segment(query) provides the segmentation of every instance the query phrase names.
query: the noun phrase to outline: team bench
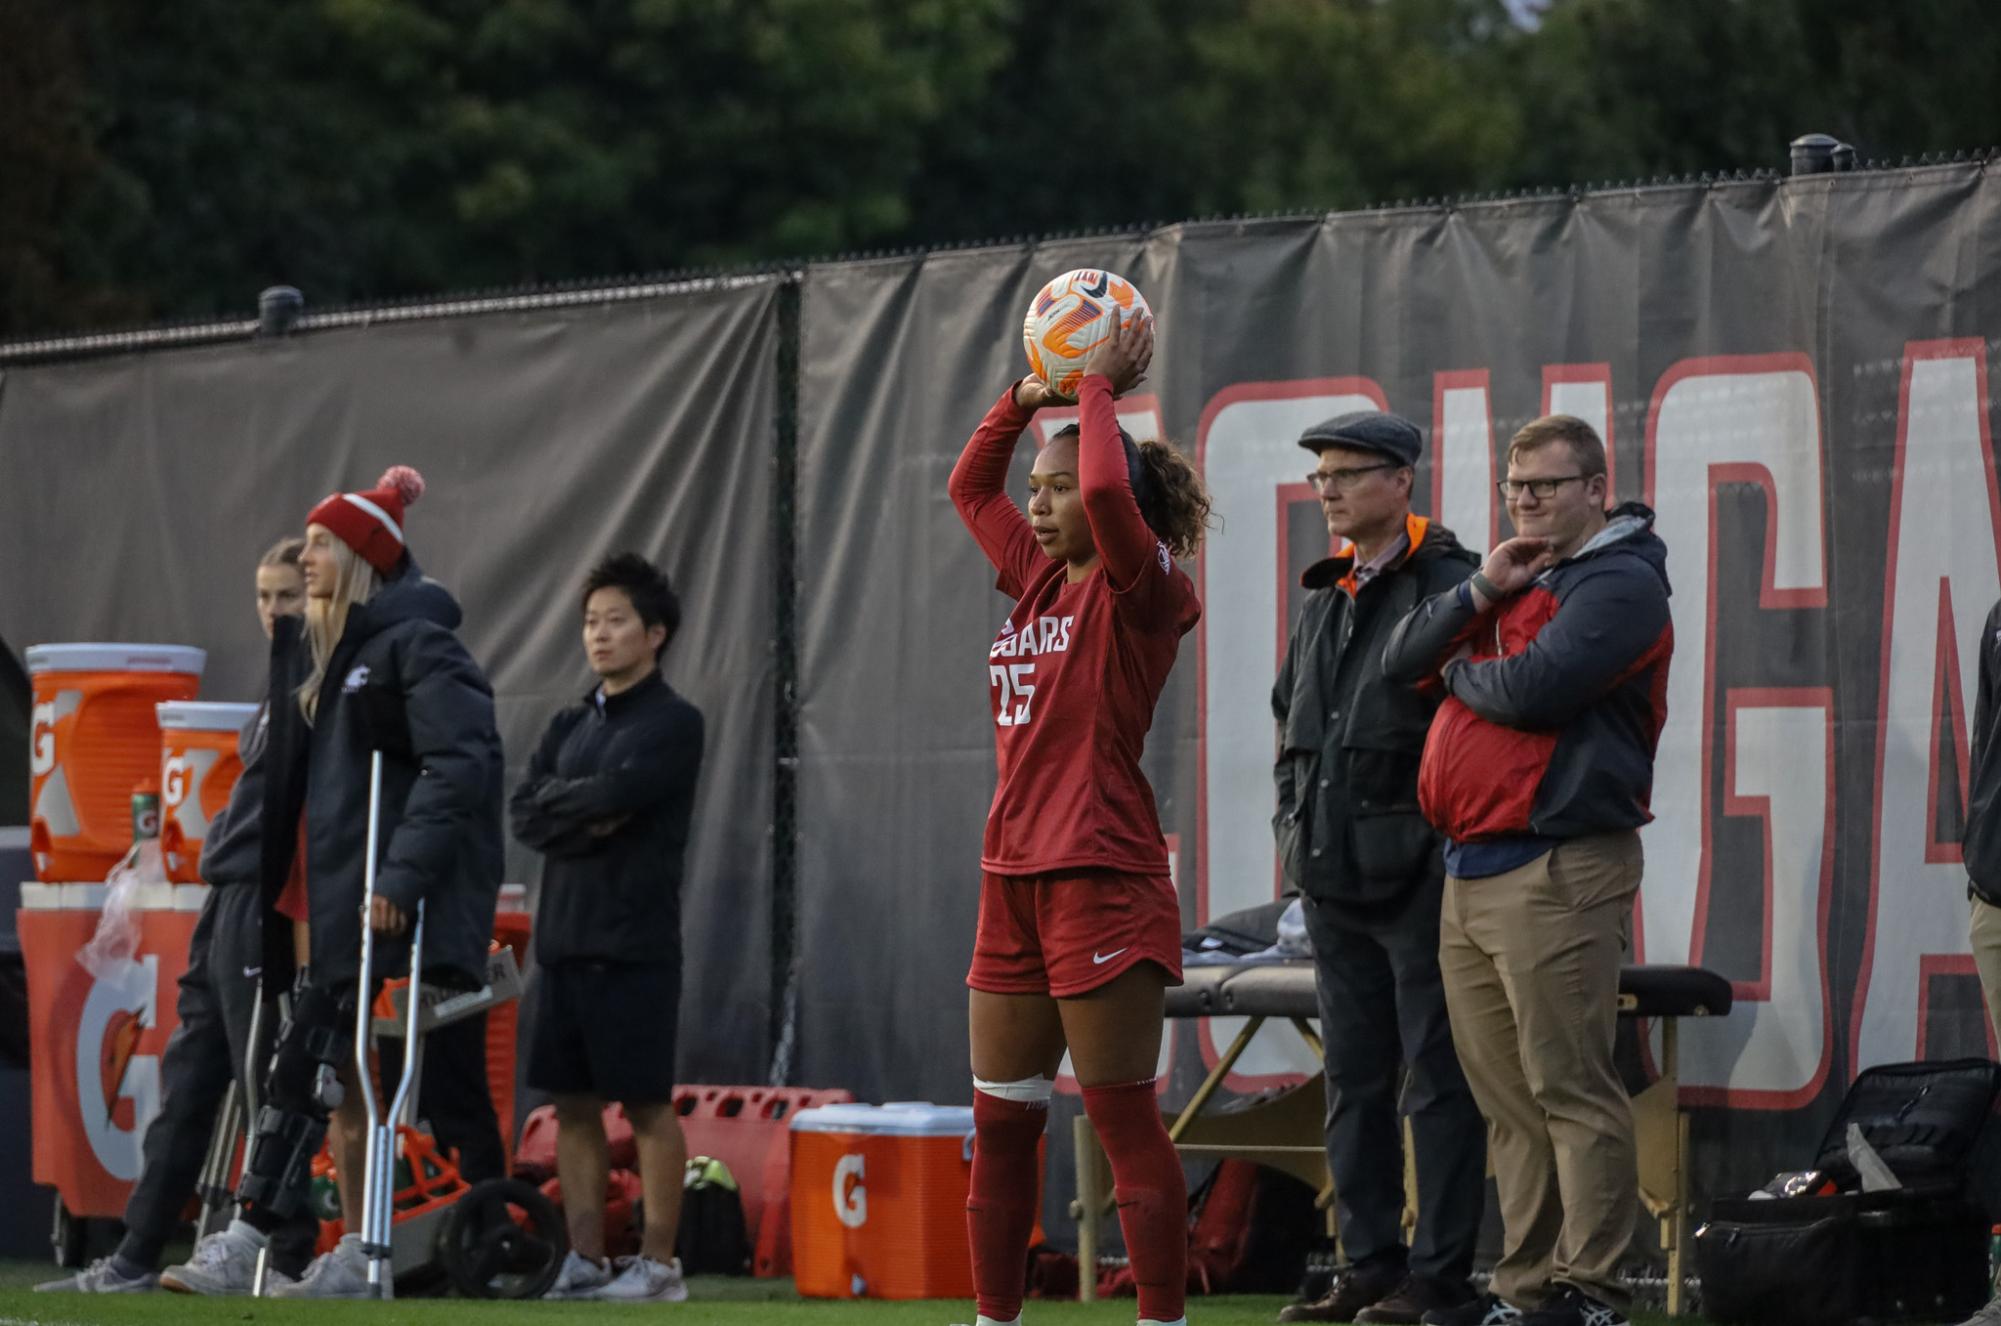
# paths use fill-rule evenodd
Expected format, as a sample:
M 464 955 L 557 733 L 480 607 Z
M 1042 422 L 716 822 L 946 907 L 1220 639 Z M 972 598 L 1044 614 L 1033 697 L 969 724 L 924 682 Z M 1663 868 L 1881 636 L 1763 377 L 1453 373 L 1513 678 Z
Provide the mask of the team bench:
M 1252 1041 L 1269 1022 L 1287 1023 L 1319 1059 L 1322 1045 L 1312 1023 L 1318 1010 L 1312 962 L 1297 960 L 1187 967 L 1184 985 L 1167 991 L 1168 1018 L 1241 1017 L 1247 1021 L 1168 1127 L 1178 1149 L 1186 1156 L 1242 1158 L 1292 1174 L 1314 1187 L 1334 1235 L 1333 1185 L 1324 1160 L 1324 1081 L 1319 1074 L 1230 1112 L 1203 1112 Z M 1677 1101 L 1679 1018 L 1726 1015 L 1732 1006 L 1732 986 L 1719 974 L 1696 967 L 1639 965 L 1622 969 L 1618 996 L 1620 1016 L 1659 1020 L 1661 1027 L 1660 1077 L 1634 1098 L 1640 1198 L 1656 1221 L 1667 1260 L 1667 1311 L 1675 1316 L 1682 1310 L 1682 1267 L 1690 1200 L 1687 1172 L 1688 1120 Z M 1073 1122 L 1078 1195 L 1070 1208 L 1078 1223 L 1081 1298 L 1094 1296 L 1099 1222 L 1111 1207 L 1109 1171 L 1087 1116 L 1080 1113 Z M 1414 1195 L 1413 1167 L 1406 1138 L 1406 1193 Z

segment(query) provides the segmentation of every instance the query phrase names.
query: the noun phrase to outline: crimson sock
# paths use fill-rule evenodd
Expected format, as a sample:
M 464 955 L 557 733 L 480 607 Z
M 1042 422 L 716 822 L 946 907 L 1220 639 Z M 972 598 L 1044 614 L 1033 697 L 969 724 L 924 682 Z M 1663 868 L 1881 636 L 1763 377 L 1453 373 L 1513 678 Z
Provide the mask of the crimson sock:
M 1082 1089 L 1084 1105 L 1109 1159 L 1122 1230 L 1137 1291 L 1139 1318 L 1171 1322 L 1184 1316 L 1187 1248 L 1187 1200 L 1185 1176 L 1157 1107 L 1154 1082 L 1150 1081 Z
M 1011 1321 L 1020 1316 L 1023 1301 L 1028 1243 L 1036 1220 L 1039 1179 L 1036 1152 L 1048 1118 L 1047 1104 L 1009 1101 L 977 1090 L 974 1094 L 975 1143 L 967 1204 L 969 1238 L 978 1312 L 997 1321 Z

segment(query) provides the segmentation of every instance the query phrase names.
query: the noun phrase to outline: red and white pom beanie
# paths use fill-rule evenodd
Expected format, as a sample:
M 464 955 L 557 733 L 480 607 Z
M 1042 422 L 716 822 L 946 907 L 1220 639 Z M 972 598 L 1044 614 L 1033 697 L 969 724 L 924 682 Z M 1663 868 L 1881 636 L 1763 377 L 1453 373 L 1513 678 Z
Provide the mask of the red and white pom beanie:
M 425 481 L 415 468 L 399 465 L 387 469 L 373 488 L 360 492 L 331 494 L 308 513 L 307 524 L 319 524 L 332 532 L 379 572 L 388 576 L 396 567 L 405 554 L 404 510 L 425 492 Z

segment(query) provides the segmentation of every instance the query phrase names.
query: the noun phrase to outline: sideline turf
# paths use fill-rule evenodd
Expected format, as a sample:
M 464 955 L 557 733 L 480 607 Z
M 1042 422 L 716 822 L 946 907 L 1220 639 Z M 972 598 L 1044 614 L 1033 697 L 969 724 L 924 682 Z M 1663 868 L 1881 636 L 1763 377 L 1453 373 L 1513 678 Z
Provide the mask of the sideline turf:
M 699 1277 L 691 1280 L 691 1301 L 678 1305 L 488 1302 L 447 1299 L 411 1299 L 389 1303 L 208 1300 L 163 1293 L 126 1296 L 46 1295 L 26 1288 L 54 1274 L 46 1263 L 0 1263 L 0 1326 L 94 1326 L 98 1324 L 156 1326 L 251 1323 L 261 1326 L 468 1326 L 469 1318 L 502 1326 L 535 1323 L 603 1323 L 619 1320 L 667 1321 L 688 1326 L 746 1326 L 763 1321 L 798 1326 L 862 1326 L 880 1322 L 898 1326 L 944 1326 L 972 1321 L 972 1305 L 965 1301 L 896 1302 L 800 1300 L 789 1281 Z M 1132 1299 L 1087 1304 L 1035 1301 L 1027 1305 L 1023 1326 L 1129 1326 L 1135 1317 Z M 1190 1326 L 1270 1326 L 1285 1298 L 1278 1296 L 1223 1296 L 1190 1300 Z M 1664 1326 L 1672 1319 L 1641 1314 L 1635 1322 Z M 1706 1326 L 1699 1319 L 1681 1318 L 1675 1326 Z
M 412 1299 L 388 1303 L 207 1300 L 165 1293 L 124 1296 L 46 1295 L 26 1287 L 53 1276 L 46 1263 L 0 1263 L 0 1326 L 31 1322 L 44 1326 L 103 1323 L 160 1326 L 209 1323 L 336 1326 L 467 1326 L 474 1319 L 500 1326 L 535 1323 L 603 1323 L 618 1319 L 684 1323 L 688 1326 L 746 1326 L 763 1321 L 812 1326 L 856 1326 L 880 1322 L 893 1326 L 943 1326 L 973 1321 L 972 1304 L 964 1301 L 897 1302 L 801 1300 L 790 1281 L 700 1277 L 690 1280 L 691 1300 L 680 1305 L 635 1305 Z M 1134 1319 L 1134 1302 L 1127 1299 L 1090 1305 L 1035 1302 L 1029 1303 L 1024 1326 L 1128 1326 Z M 1237 1297 L 1196 1303 L 1193 1321 L 1210 1326 L 1270 1326 L 1283 1297 Z

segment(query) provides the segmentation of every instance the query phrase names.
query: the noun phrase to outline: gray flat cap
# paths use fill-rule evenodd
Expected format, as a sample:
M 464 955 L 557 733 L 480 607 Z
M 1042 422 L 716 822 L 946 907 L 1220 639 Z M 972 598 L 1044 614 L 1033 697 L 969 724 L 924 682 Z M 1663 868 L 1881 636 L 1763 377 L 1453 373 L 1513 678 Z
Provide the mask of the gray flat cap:
M 1299 446 L 1317 454 L 1328 447 L 1345 446 L 1378 452 L 1402 465 L 1415 466 L 1423 446 L 1423 434 L 1415 424 L 1395 414 L 1378 411 L 1357 411 L 1337 416 L 1308 428 L 1299 439 Z

